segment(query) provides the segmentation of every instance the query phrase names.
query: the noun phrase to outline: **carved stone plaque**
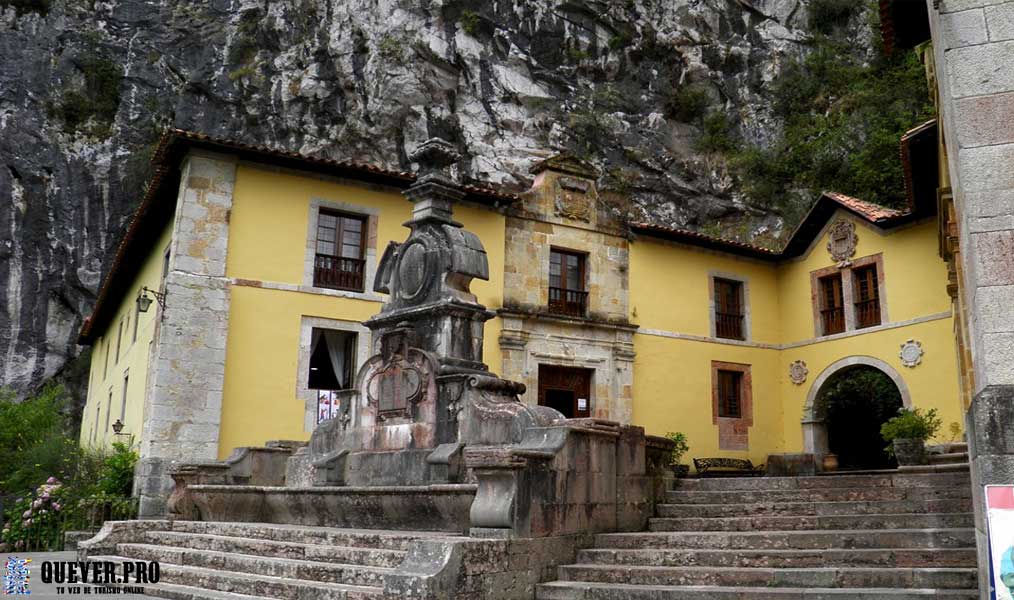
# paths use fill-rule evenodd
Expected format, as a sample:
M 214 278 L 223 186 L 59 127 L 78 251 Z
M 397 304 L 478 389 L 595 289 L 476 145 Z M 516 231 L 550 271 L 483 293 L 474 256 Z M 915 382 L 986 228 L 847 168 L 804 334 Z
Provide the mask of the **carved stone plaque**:
M 789 366 L 789 374 L 791 382 L 796 385 L 800 385 L 806 381 L 808 374 L 808 369 L 805 362 L 801 360 L 796 360 Z
M 829 230 L 829 238 L 827 249 L 830 254 L 832 259 L 836 261 L 839 267 L 845 267 L 851 265 L 851 258 L 855 255 L 858 238 L 856 232 L 854 223 L 845 219 L 834 222 Z
M 586 222 L 591 221 L 591 202 L 587 195 L 580 193 L 571 192 L 564 189 L 557 194 L 555 201 L 555 211 L 557 215 L 566 218 Z
M 924 353 L 921 343 L 913 339 L 908 339 L 905 343 L 901 344 L 899 355 L 902 363 L 905 367 L 914 368 L 920 364 Z

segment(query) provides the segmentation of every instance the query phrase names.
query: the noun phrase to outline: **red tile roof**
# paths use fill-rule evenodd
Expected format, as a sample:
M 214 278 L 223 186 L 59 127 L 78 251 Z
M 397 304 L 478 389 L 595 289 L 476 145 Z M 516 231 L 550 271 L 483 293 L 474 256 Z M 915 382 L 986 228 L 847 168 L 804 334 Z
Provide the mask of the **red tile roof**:
M 861 216 L 874 223 L 899 217 L 907 213 L 908 211 L 893 209 L 859 199 L 836 192 L 825 191 L 824 195 Z
M 323 158 L 261 145 L 256 145 L 210 136 L 206 134 L 178 129 L 168 129 L 160 139 L 153 155 L 154 174 L 146 185 L 142 199 L 132 217 L 116 250 L 112 264 L 100 288 L 91 315 L 85 319 L 79 332 L 78 343 L 87 344 L 94 340 L 96 324 L 111 318 L 109 311 L 114 311 L 117 302 L 126 292 L 126 284 L 117 280 L 124 272 L 137 268 L 139 259 L 134 255 L 145 251 L 135 247 L 151 241 L 137 233 L 153 220 L 160 220 L 166 216 L 156 200 L 165 185 L 173 185 L 174 178 L 169 176 L 175 167 L 176 160 L 190 147 L 195 147 L 239 154 L 253 160 L 269 158 L 282 160 L 298 168 L 333 174 L 350 179 L 357 179 L 406 188 L 417 178 L 414 173 L 386 168 L 367 163 Z M 466 192 L 466 200 L 498 205 L 512 203 L 518 199 L 518 194 L 501 191 L 487 184 L 470 183 L 460 187 Z

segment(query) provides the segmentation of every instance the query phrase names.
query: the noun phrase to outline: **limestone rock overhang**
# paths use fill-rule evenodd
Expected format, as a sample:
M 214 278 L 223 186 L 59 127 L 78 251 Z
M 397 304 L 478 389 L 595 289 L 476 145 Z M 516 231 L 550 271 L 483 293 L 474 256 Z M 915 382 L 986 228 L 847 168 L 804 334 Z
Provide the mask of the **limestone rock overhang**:
M 265 146 L 258 146 L 179 129 L 169 129 L 162 136 L 152 156 L 153 174 L 116 250 L 111 266 L 100 287 L 92 313 L 85 320 L 79 332 L 77 344 L 91 345 L 113 318 L 119 302 L 129 292 L 132 281 L 153 249 L 153 245 L 163 227 L 173 218 L 180 179 L 180 168 L 185 157 L 193 149 L 234 156 L 240 160 L 324 175 L 403 190 L 416 181 L 415 173 L 390 169 L 367 163 L 317 157 Z M 509 206 L 518 200 L 518 195 L 486 185 L 468 184 L 462 186 L 465 201 L 497 209 Z

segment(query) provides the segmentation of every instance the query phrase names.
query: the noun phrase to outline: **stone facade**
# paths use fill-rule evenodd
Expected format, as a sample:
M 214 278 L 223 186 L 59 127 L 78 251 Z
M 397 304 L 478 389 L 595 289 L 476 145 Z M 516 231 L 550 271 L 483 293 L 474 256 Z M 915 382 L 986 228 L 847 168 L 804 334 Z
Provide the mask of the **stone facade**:
M 1014 70 L 1008 67 L 1014 62 L 1014 2 L 1007 0 L 927 0 L 933 37 L 933 69 L 945 148 L 946 172 L 941 183 L 941 198 L 948 212 L 942 215 L 942 253 L 952 261 L 953 283 L 949 290 L 954 299 L 959 357 L 962 364 L 963 386 L 971 400 L 966 419 L 971 460 L 982 599 L 989 596 L 987 531 L 981 498 L 983 485 L 1014 482 L 1014 448 L 1008 432 L 1014 395 L 1014 313 L 1009 309 L 1014 298 L 1014 269 L 1009 261 L 1014 242 L 1014 128 L 1010 126 L 1014 103 Z
M 230 297 L 230 286 L 226 276 L 226 258 L 229 236 L 229 216 L 232 206 L 236 167 L 235 158 L 193 153 L 183 163 L 172 239 L 165 281 L 165 306 L 154 338 L 140 444 L 141 459 L 135 483 L 135 492 L 140 498 L 140 516 L 147 517 L 165 514 L 165 497 L 173 486 L 168 469 L 176 461 L 211 461 L 217 459 L 218 451 Z
M 536 164 L 532 171 L 537 176 L 533 185 L 508 215 L 505 254 L 503 326 L 500 339 L 504 377 L 525 383 L 527 390 L 522 399 L 530 405 L 538 402 L 539 365 L 577 367 L 592 370 L 589 416 L 626 423 L 631 421 L 633 386 L 633 335 L 636 327 L 629 324 L 629 245 L 619 206 L 596 191 L 594 170 L 577 159 L 559 155 Z M 549 309 L 549 255 L 554 248 L 584 255 L 584 288 L 587 293 L 587 307 L 583 316 L 553 314 Z

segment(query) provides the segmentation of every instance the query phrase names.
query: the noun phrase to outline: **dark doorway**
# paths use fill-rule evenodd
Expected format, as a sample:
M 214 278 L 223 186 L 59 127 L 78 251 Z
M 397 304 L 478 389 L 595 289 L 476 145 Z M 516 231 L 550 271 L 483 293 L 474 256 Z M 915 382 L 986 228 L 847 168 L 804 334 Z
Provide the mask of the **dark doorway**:
M 817 408 L 826 425 L 830 452 L 838 455 L 839 469 L 882 469 L 895 468 L 898 464 L 885 453 L 886 444 L 880 434 L 881 425 L 894 416 L 903 405 L 901 394 L 896 385 L 885 373 L 873 367 L 861 365 L 844 369 L 835 374 L 824 383 L 817 396 Z
M 585 369 L 544 365 L 539 365 L 539 404 L 553 408 L 568 418 L 588 417 L 590 413 L 590 402 L 591 370 Z

